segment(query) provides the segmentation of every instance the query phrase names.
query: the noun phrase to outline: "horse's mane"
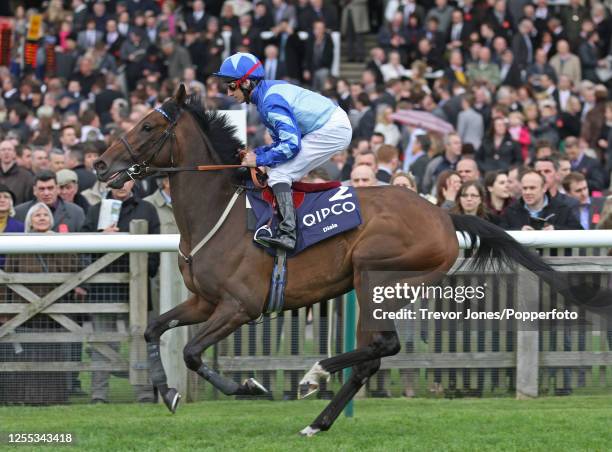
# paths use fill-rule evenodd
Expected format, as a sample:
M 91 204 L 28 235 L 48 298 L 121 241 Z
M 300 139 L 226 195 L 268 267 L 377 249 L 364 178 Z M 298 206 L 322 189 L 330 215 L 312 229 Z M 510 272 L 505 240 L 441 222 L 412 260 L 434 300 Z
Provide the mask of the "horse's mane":
M 218 155 L 223 164 L 234 164 L 241 163 L 237 152 L 245 146 L 236 135 L 237 128 L 231 124 L 226 116 L 216 111 L 206 111 L 198 95 L 191 95 L 187 97 L 184 105 L 184 109 L 194 116 L 199 126 L 209 139 L 213 147 L 213 151 Z

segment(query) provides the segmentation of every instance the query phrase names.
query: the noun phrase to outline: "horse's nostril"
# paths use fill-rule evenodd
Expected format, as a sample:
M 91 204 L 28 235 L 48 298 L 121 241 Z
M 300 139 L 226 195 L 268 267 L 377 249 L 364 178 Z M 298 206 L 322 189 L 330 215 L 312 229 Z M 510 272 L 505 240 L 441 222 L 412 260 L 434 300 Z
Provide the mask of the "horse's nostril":
M 107 166 L 104 161 L 100 160 L 96 160 L 93 165 L 93 166 L 96 171 L 96 172 L 100 173 L 104 172 L 107 168 Z

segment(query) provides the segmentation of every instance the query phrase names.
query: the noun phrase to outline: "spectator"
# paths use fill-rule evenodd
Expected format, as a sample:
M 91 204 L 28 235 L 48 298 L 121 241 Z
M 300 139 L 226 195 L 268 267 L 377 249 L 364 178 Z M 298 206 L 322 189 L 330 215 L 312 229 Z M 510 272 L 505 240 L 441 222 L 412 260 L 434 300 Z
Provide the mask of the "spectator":
M 87 142 L 85 143 L 72 146 L 66 155 L 66 168 L 73 170 L 78 176 L 78 192 L 81 192 L 93 186 L 97 180 L 92 168 L 92 161 L 99 157 L 100 153 L 100 149 L 102 146 L 102 152 L 107 146 L 102 142 Z M 88 160 L 89 168 L 86 168 L 85 162 Z
M 582 229 L 576 217 L 571 208 L 549 197 L 546 193 L 546 182 L 544 176 L 534 170 L 527 170 L 520 176 L 522 196 L 506 210 L 501 223 L 505 229 L 516 230 L 542 230 L 565 229 Z
M 49 169 L 49 159 L 47 151 L 43 148 L 36 147 L 32 149 L 32 173 L 37 174 L 42 171 Z
M 32 150 L 30 146 L 26 145 L 16 146 L 16 155 L 17 153 L 16 161 L 18 166 L 27 170 L 31 172 L 32 166 Z
M 341 25 L 342 23 L 341 31 L 344 36 L 346 36 L 347 54 L 348 61 L 354 61 L 363 62 L 365 55 L 365 50 L 363 42 L 363 34 L 369 32 L 370 28 L 368 9 L 368 2 L 365 0 L 350 0 L 342 9 Z
M 427 135 L 421 130 L 419 134 L 418 129 L 413 132 L 410 142 L 406 150 L 406 155 L 404 157 L 404 171 L 408 171 L 414 175 L 419 193 L 423 193 L 424 191 L 421 185 L 425 172 L 429 162 L 429 153 L 431 146 L 431 141 Z
M 488 47 L 482 46 L 478 53 L 478 59 L 476 62 L 468 64 L 467 74 L 469 79 L 473 82 L 482 83 L 487 85 L 491 88 L 497 87 L 501 81 L 499 67 L 495 64 L 491 62 L 491 52 Z
M 581 66 L 580 59 L 576 55 L 571 53 L 570 50 L 569 44 L 566 39 L 562 39 L 557 42 L 556 48 L 558 52 L 551 58 L 550 63 L 551 66 L 555 71 L 558 78 L 562 75 L 567 75 L 574 84 L 577 85 L 581 82 L 582 78 Z
M 463 183 L 470 181 L 480 181 L 480 172 L 477 165 L 475 160 L 471 158 L 466 158 L 464 157 L 457 163 L 456 168 L 457 173 L 459 174 Z
M 378 113 L 376 125 L 374 129 L 374 133 L 381 133 L 384 137 L 384 143 L 393 146 L 397 146 L 401 138 L 400 130 L 390 117 L 393 113 L 393 108 L 385 104 L 380 104 L 377 109 Z
M 589 196 L 589 188 L 586 179 L 583 174 L 576 172 L 572 172 L 563 179 L 563 186 L 567 194 L 578 201 L 578 205 L 575 209 L 581 225 L 583 229 L 588 230 L 595 229 L 601 218 L 601 214 L 603 209 L 605 198 L 599 197 L 595 198 Z
M 438 179 L 439 174 L 446 170 L 454 170 L 461 156 L 462 148 L 462 142 L 460 136 L 456 133 L 451 133 L 446 135 L 444 140 L 445 149 L 444 153 L 432 159 L 427 165 L 423 179 L 422 188 L 424 193 L 429 193 L 433 187 L 434 181 Z
M 356 165 L 351 172 L 350 182 L 353 187 L 369 187 L 376 186 L 377 182 L 374 171 L 370 166 L 361 164 L 362 165 Z
M 457 172 L 450 170 L 445 170 L 438 176 L 436 186 L 436 204 L 446 210 L 451 210 L 455 207 L 457 196 L 461 186 L 461 178 Z
M 8 140 L 4 140 L 0 142 L 0 183 L 6 186 L 10 189 L 15 202 L 19 204 L 32 199 L 32 182 L 33 178 L 31 173 L 17 164 L 17 157 L 14 144 Z
M 484 122 L 482 116 L 474 109 L 475 97 L 471 94 L 466 94 L 462 100 L 462 107 L 463 111 L 458 115 L 458 123 L 457 130 L 461 137 L 463 143 L 469 143 L 473 145 L 475 149 L 479 149 L 481 145 L 484 133 Z
M 476 157 L 480 167 L 485 171 L 500 170 L 506 170 L 512 165 L 518 164 L 522 162 L 522 155 L 520 147 L 512 138 L 508 130 L 507 120 L 504 118 L 498 118 L 493 121 L 492 128 L 488 136 L 485 138 L 481 147 L 477 152 Z
M 53 227 L 55 232 L 79 232 L 85 220 L 83 209 L 75 204 L 65 201 L 59 197 L 59 189 L 56 176 L 53 172 L 47 170 L 39 172 L 34 178 L 33 192 L 35 199 L 15 206 L 16 219 L 20 221 L 24 221 L 29 210 L 37 203 L 43 203 L 49 208 L 53 215 L 54 223 Z
M 426 22 L 432 18 L 436 18 L 438 22 L 439 26 L 439 30 L 445 35 L 449 32 L 452 16 L 453 8 L 449 5 L 447 0 L 435 0 L 435 8 L 430 9 L 425 19 Z
M 111 225 L 100 231 L 106 233 L 129 232 L 129 225 L 132 220 L 141 219 L 148 221 L 148 234 L 160 234 L 160 222 L 155 207 L 150 203 L 140 199 L 132 192 L 134 181 L 129 180 L 120 189 L 111 189 L 107 198 L 121 201 L 121 207 L 117 223 Z M 100 371 L 92 374 L 92 390 L 91 397 L 93 403 L 108 403 L 108 389 L 109 373 Z M 94 331 L 114 331 L 114 314 L 93 314 Z M 98 226 L 101 206 L 100 202 L 90 208 L 82 232 L 94 232 L 99 231 Z M 144 403 L 153 402 L 153 393 L 150 385 L 135 385 L 134 388 L 137 394 L 138 401 Z M 148 253 L 148 274 L 150 278 L 156 275 L 159 262 L 159 255 L 155 253 Z M 93 363 L 106 360 L 98 351 L 93 351 L 91 355 Z M 94 292 L 92 298 L 102 297 L 101 293 Z M 118 350 L 118 344 L 108 344 Z M 124 261 L 124 265 L 128 263 Z
M 600 163 L 595 159 L 586 155 L 584 151 L 581 151 L 578 141 L 575 137 L 568 137 L 565 142 L 565 147 L 566 153 L 570 160 L 572 170 L 583 174 L 586 178 L 590 191 L 602 191 L 604 188 L 604 179 L 603 169 Z
M 376 153 L 378 164 L 378 170 L 376 174 L 376 180 L 389 183 L 399 164 L 399 152 L 397 148 L 391 145 L 385 144 L 379 147 Z
M 78 178 L 77 173 L 69 169 L 62 169 L 56 173 L 57 180 L 59 188 L 59 196 L 66 202 L 73 203 L 81 207 L 86 215 L 89 209 L 90 205 L 86 198 L 82 194 L 78 193 Z
M 413 191 L 417 193 L 417 186 L 415 178 L 410 173 L 396 172 L 391 179 L 390 185 L 403 187 Z
M 506 210 L 513 201 L 509 187 L 508 176 L 504 171 L 493 171 L 485 174 L 484 180 L 485 194 L 486 192 L 485 204 L 490 214 L 490 220 L 496 224 L 501 224 L 501 218 L 505 213 Z
M 595 102 L 584 118 L 580 137 L 588 142 L 589 146 L 593 149 L 597 148 L 599 138 L 606 121 L 605 110 L 608 97 L 608 89 L 602 85 L 596 85 L 594 89 L 594 98 Z
M 65 168 L 66 164 L 64 151 L 60 149 L 52 149 L 49 155 L 49 169 L 55 173 L 56 173 L 62 169 Z
M 353 128 L 353 138 L 364 139 L 368 139 L 373 134 L 375 127 L 375 112 L 371 107 L 371 102 L 368 95 L 362 91 L 357 97 L 355 101 L 355 109 L 358 119 L 355 126 Z
M 532 39 L 534 29 L 532 21 L 528 18 L 524 18 L 519 22 L 518 32 L 512 39 L 512 52 L 516 63 L 519 69 L 523 70 L 529 67 L 534 62 L 535 48 Z
M 14 213 L 14 195 L 8 186 L 0 183 L 0 234 L 9 233 L 15 233 L 24 232 L 24 224 L 13 217 Z M 0 269 L 4 269 L 6 255 L 0 255 Z
M 311 83 L 311 86 L 316 90 L 321 90 L 325 79 L 329 76 L 333 59 L 333 43 L 330 35 L 326 32 L 325 23 L 321 20 L 316 20 L 312 26 L 312 32 L 306 44 L 306 49 L 305 64 L 303 76 L 304 80 Z
M 455 213 L 466 215 L 473 215 L 485 219 L 489 219 L 484 201 L 485 199 L 485 192 L 480 182 L 474 180 L 463 182 L 459 190 L 457 199 L 458 201 L 452 211 Z
M 167 74 L 169 79 L 174 80 L 179 80 L 187 68 L 191 67 L 192 63 L 191 58 L 188 51 L 183 47 L 171 40 L 168 40 L 161 43 L 161 49 L 165 58 L 165 63 L 167 66 Z
M 534 169 L 544 177 L 546 182 L 546 191 L 550 198 L 555 200 L 559 203 L 572 208 L 576 207 L 577 203 L 573 198 L 569 197 L 560 191 L 561 183 L 558 175 L 559 167 L 558 161 L 551 157 L 545 157 L 535 161 L 534 165 Z

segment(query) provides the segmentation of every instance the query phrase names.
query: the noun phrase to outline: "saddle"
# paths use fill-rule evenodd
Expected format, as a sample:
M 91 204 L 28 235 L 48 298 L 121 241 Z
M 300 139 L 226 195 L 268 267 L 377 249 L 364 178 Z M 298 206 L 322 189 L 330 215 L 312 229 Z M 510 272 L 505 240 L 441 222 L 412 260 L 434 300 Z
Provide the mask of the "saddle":
M 266 313 L 281 312 L 284 302 L 284 289 L 287 277 L 286 266 L 287 258 L 291 258 L 310 246 L 359 226 L 362 222 L 359 203 L 354 187 L 342 186 L 338 181 L 321 183 L 309 183 L 297 182 L 292 185 L 292 197 L 296 211 L 297 229 L 297 242 L 295 250 L 290 253 L 265 246 L 259 239 L 271 237 L 279 221 L 275 212 L 275 200 L 271 188 L 262 189 L 247 185 L 246 199 L 247 206 L 247 228 L 254 232 L 254 242 L 275 258 L 274 262 Z

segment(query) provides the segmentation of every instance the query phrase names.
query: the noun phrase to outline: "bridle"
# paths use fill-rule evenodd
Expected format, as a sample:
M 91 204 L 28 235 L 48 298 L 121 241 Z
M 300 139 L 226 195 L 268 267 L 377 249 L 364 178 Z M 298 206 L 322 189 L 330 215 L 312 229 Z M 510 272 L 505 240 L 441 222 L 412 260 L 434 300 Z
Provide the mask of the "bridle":
M 123 171 L 133 180 L 144 177 L 151 172 L 158 172 L 175 173 L 187 171 L 212 171 L 228 169 L 246 168 L 242 165 L 238 164 L 208 165 L 202 165 L 178 167 L 174 167 L 174 159 L 173 146 L 170 147 L 170 167 L 158 167 L 150 166 L 150 164 L 157 156 L 164 146 L 170 137 L 175 143 L 176 139 L 175 129 L 182 112 L 180 106 L 174 119 L 171 118 L 169 114 L 160 107 L 157 107 L 153 110 L 160 113 L 169 124 L 159 138 L 153 143 L 153 147 L 156 147 L 150 157 L 142 162 L 139 163 L 133 148 L 128 141 L 125 134 L 118 138 L 130 155 L 133 164 Z M 251 178 L 255 186 L 261 189 L 265 188 L 267 184 L 260 180 L 263 173 L 257 168 L 250 168 Z
M 174 119 L 171 119 L 169 115 L 160 107 L 153 109 L 162 115 L 167 120 L 169 124 L 168 126 L 161 135 L 153 144 L 156 148 L 150 157 L 142 162 L 138 162 L 134 150 L 126 138 L 125 134 L 120 137 L 119 139 L 129 153 L 133 163 L 134 164 L 125 170 L 128 176 L 134 181 L 136 177 L 145 175 L 151 170 L 161 170 L 163 169 L 153 168 L 148 165 L 155 159 L 168 139 L 171 138 L 176 142 L 176 137 L 174 130 L 181 115 L 181 110 L 179 109 Z M 172 150 L 174 146 L 170 146 L 171 167 L 174 168 L 174 158 Z

